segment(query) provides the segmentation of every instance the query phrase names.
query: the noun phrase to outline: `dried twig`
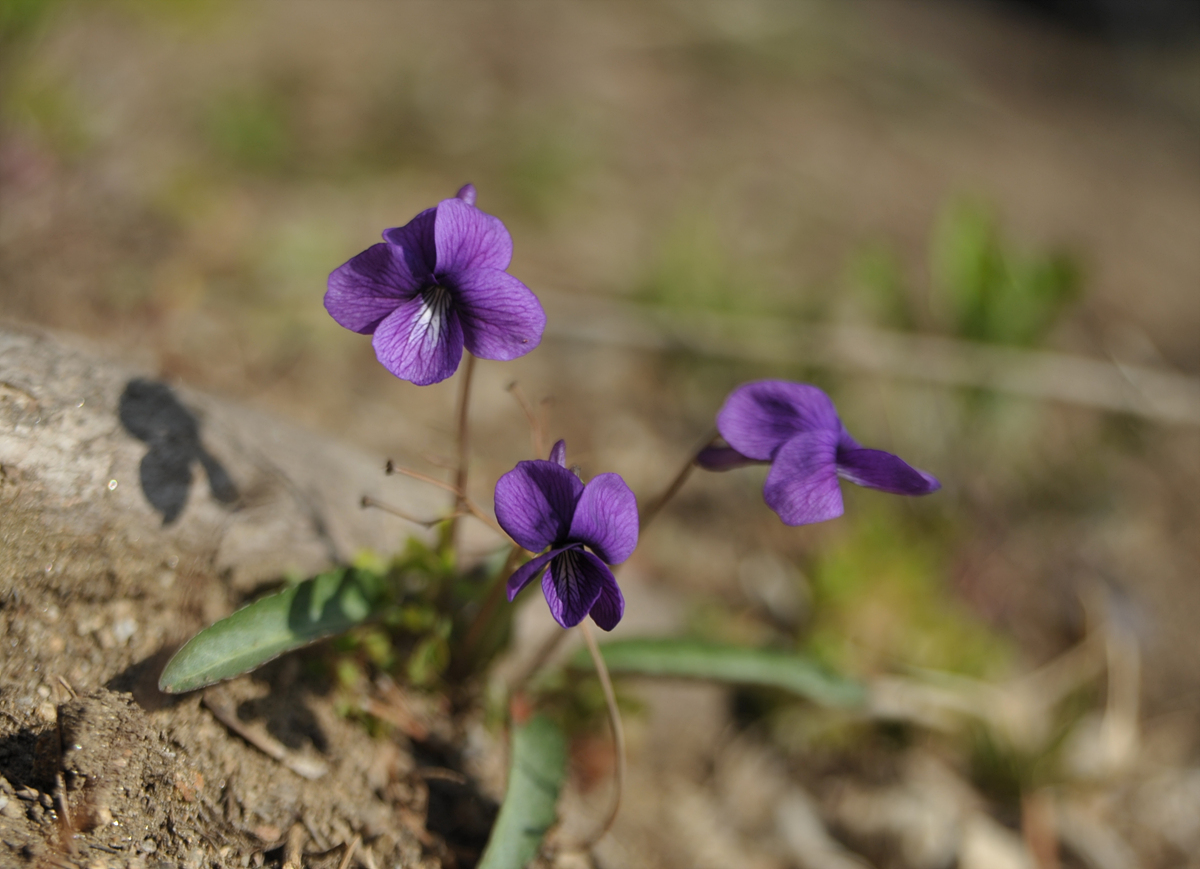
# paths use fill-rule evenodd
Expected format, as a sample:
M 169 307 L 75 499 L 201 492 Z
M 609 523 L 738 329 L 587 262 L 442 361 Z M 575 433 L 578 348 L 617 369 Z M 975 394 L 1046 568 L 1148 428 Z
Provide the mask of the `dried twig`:
M 293 753 L 268 734 L 241 721 L 234 711 L 209 691 L 202 696 L 202 705 L 222 724 L 251 745 L 282 764 L 303 778 L 314 780 L 323 776 L 329 770 L 323 761 L 301 757 Z
M 431 528 L 453 517 L 465 515 L 461 512 L 456 512 L 443 517 L 425 520 L 417 518 L 398 508 L 381 501 L 365 494 L 361 499 L 360 503 L 363 508 L 375 508 L 425 528 Z
M 290 828 L 285 842 L 282 869 L 302 869 L 302 857 L 303 847 L 307 833 L 302 823 L 296 822 Z
M 463 505 L 471 515 L 488 525 L 495 530 L 502 536 L 507 537 L 507 535 L 494 519 L 484 512 L 469 498 L 456 487 L 419 472 L 397 465 L 390 458 L 385 464 L 385 473 L 404 475 L 425 482 L 443 489 L 455 495 L 457 501 Z
M 347 869 L 354 855 L 361 843 L 361 836 L 356 835 L 346 848 L 346 851 L 339 865 L 338 869 Z

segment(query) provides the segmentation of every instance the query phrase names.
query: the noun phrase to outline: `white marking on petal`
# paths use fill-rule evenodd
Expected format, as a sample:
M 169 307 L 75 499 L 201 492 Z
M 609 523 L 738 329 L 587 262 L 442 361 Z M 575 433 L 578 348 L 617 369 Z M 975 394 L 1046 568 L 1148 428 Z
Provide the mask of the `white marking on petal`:
M 452 305 L 452 297 L 449 291 L 440 285 L 435 285 L 421 293 L 421 306 L 412 331 L 413 338 L 424 342 L 429 347 L 437 344 L 445 326 L 446 320 Z

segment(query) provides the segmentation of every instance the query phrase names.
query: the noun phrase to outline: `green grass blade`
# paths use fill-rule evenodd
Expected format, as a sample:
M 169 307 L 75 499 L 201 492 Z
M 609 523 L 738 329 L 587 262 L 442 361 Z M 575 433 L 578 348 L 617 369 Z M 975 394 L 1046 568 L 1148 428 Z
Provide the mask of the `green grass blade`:
M 600 646 L 605 661 L 611 673 L 620 674 L 699 679 L 775 688 L 791 692 L 823 706 L 850 708 L 861 705 L 866 697 L 861 684 L 829 672 L 808 657 L 779 650 L 759 649 L 673 638 L 648 638 L 613 641 Z M 572 663 L 581 669 L 591 667 L 591 661 L 582 649 Z
M 478 869 L 523 869 L 536 855 L 544 835 L 556 820 L 556 804 L 566 767 L 566 739 L 561 729 L 549 719 L 539 715 L 514 730 L 512 738 L 511 764 L 507 792 Z
M 160 676 L 159 689 L 168 693 L 180 693 L 197 689 L 251 670 L 285 652 L 342 632 L 367 619 L 382 596 L 384 582 L 378 574 L 352 568 L 345 568 L 311 578 L 254 602 L 200 632 L 175 654 Z

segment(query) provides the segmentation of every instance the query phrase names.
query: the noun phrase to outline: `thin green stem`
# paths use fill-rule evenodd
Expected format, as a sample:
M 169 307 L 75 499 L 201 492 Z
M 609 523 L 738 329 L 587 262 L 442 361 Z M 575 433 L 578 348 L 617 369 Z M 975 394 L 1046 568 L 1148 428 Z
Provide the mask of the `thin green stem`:
M 468 477 L 469 451 L 469 401 L 475 363 L 475 356 L 464 350 L 466 357 L 462 375 L 457 414 L 457 466 L 455 480 L 456 499 L 455 506 L 455 514 L 459 513 L 467 504 L 466 486 Z M 457 522 L 455 518 L 451 518 L 446 537 L 446 545 L 451 549 L 455 547 Z
M 639 532 L 643 531 L 666 505 L 680 490 L 690 475 L 695 465 L 696 458 L 702 450 L 711 445 L 716 438 L 717 434 L 716 430 L 712 428 L 698 447 L 690 453 L 688 459 L 671 482 L 660 496 L 654 500 L 641 512 L 639 520 Z
M 580 846 L 582 851 L 589 851 L 611 828 L 619 811 L 626 775 L 626 748 L 623 728 L 610 675 L 588 621 L 584 620 L 579 624 L 602 686 L 613 736 L 615 753 L 614 792 L 612 804 L 603 826 Z

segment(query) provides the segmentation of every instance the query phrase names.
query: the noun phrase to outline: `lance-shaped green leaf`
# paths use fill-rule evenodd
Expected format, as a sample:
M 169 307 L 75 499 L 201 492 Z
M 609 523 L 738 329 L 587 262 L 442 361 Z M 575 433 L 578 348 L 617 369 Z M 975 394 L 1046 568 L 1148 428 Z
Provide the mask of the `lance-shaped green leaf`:
M 509 779 L 505 796 L 486 848 L 479 864 L 479 869 L 523 869 L 536 855 L 545 833 L 556 822 L 556 805 L 566 766 L 566 739 L 561 729 L 549 719 L 539 715 L 513 730 Z
M 168 693 L 179 693 L 200 688 L 251 670 L 288 651 L 345 631 L 369 618 L 384 597 L 385 583 L 379 574 L 355 568 L 344 568 L 308 579 L 252 603 L 200 632 L 179 650 L 164 669 L 159 682 L 159 689 Z
M 779 650 L 750 648 L 678 638 L 647 638 L 613 641 L 599 646 L 611 674 L 621 674 L 710 680 L 782 689 L 824 706 L 851 708 L 861 705 L 865 699 L 864 688 L 858 683 L 832 673 L 808 657 Z M 580 669 L 593 666 L 584 649 L 571 662 Z

